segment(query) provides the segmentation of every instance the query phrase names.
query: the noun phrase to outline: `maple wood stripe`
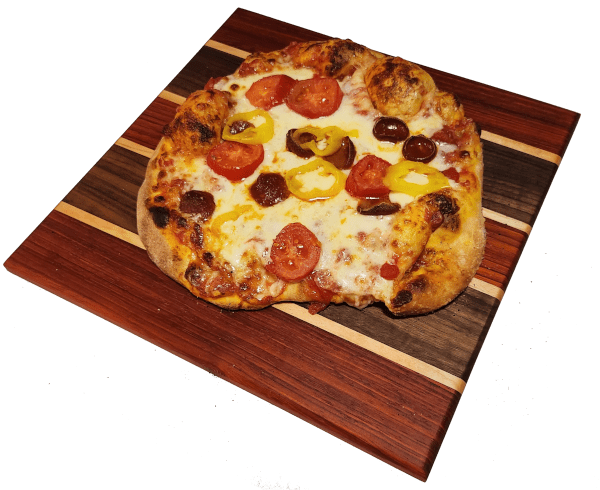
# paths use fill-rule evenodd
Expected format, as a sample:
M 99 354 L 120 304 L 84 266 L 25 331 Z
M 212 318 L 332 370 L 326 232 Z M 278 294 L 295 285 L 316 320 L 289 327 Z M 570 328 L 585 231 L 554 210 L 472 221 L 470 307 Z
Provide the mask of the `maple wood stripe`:
M 124 138 L 119 138 L 116 143 L 116 145 L 133 152 L 146 157 L 149 158 L 154 154 L 154 150 Z
M 145 248 L 141 240 L 138 235 L 122 228 L 110 222 L 100 218 L 63 201 L 62 201 L 56 206 L 55 210 L 93 227 L 133 245 L 145 250 Z
M 501 145 L 539 158 L 559 165 L 561 161 L 561 157 L 557 154 L 528 145 L 524 143 L 483 130 L 481 134 L 481 138 Z M 243 59 L 252 53 L 250 53 L 213 40 L 210 40 L 204 45 L 211 48 Z M 163 92 L 161 96 L 176 103 L 181 104 L 185 98 L 173 94 Z M 169 98 L 173 95 L 176 98 Z
M 504 224 L 513 228 L 524 232 L 529 235 L 532 229 L 531 225 L 491 210 L 484 208 L 482 210 L 484 218 Z
M 342 325 L 319 315 L 312 315 L 304 308 L 294 303 L 282 303 L 273 305 L 273 307 L 302 320 L 310 324 L 370 351 L 448 387 L 462 393 L 466 384 L 462 379 L 379 342 Z M 138 235 L 117 226 L 65 202 L 60 202 L 55 210 L 142 249 L 145 248 Z

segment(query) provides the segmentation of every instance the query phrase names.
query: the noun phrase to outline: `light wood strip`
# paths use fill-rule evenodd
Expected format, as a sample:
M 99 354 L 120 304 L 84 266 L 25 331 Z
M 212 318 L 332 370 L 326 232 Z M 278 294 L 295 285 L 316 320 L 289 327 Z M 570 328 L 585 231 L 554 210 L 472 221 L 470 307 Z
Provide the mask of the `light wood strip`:
M 559 155 L 511 139 L 482 130 L 481 134 L 481 138 L 488 141 L 513 149 L 522 153 L 525 153 L 550 162 L 559 165 L 562 159 Z
M 165 90 L 163 90 L 159 95 L 159 97 L 179 105 L 183 104 L 184 101 L 185 103 L 186 98 L 182 96 L 173 93 Z
M 481 138 L 524 153 L 549 161 L 558 165 L 560 164 L 562 158 L 558 155 L 517 141 L 486 131 L 482 131 Z M 251 53 L 211 40 L 210 40 L 205 44 L 209 47 L 241 58 L 246 58 Z
M 353 330 L 319 315 L 312 315 L 304 308 L 296 304 L 288 303 L 274 305 L 275 308 L 302 320 L 381 356 L 389 360 L 462 393 L 466 385 L 463 380 L 415 358 L 394 349 Z M 138 235 L 71 205 L 65 202 L 60 202 L 55 210 L 131 244 L 145 250 L 145 248 Z
M 205 45 L 206 46 L 232 55 L 241 58 L 245 58 L 251 54 L 250 52 L 244 51 L 219 42 L 213 40 L 209 40 Z
M 138 235 L 122 228 L 112 223 L 97 217 L 65 202 L 61 201 L 55 209 L 56 210 L 77 220 L 93 227 L 140 248 L 145 250 L 145 248 Z
M 402 352 L 396 350 L 384 344 L 333 321 L 319 315 L 311 315 L 307 309 L 293 303 L 281 303 L 272 306 L 308 323 L 372 352 L 455 390 L 462 393 L 466 385 L 463 380 Z
M 487 219 L 501 223 L 524 232 L 529 235 L 532 229 L 532 227 L 528 224 L 510 217 L 501 214 L 483 207 L 483 216 Z
M 500 288 L 494 285 L 477 278 L 473 278 L 468 286 L 473 289 L 493 297 L 500 301 L 504 295 L 504 291 Z
M 119 138 L 116 143 L 116 145 L 148 158 L 149 158 L 153 155 L 154 151 L 153 149 L 150 149 L 142 145 L 136 143 L 124 138 Z

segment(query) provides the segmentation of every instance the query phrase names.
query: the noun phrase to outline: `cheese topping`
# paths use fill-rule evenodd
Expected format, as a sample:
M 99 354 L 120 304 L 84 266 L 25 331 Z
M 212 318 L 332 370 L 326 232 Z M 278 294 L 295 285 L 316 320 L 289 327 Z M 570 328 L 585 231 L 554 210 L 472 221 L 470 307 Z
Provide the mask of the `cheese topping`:
M 286 135 L 289 130 L 312 126 L 320 128 L 335 127 L 353 135 L 357 161 L 371 153 L 393 165 L 402 160 L 402 145 L 379 141 L 373 135 L 373 121 L 379 114 L 373 107 L 369 97 L 365 96 L 364 73 L 359 69 L 340 83 L 344 96 L 340 106 L 332 115 L 315 119 L 308 119 L 292 111 L 284 103 L 267 111 L 273 123 L 272 138 L 263 142 L 264 160 L 257 170 L 240 184 L 233 184 L 226 178 L 216 174 L 201 160 L 195 162 L 195 171 L 188 179 L 193 189 L 210 191 L 215 198 L 216 210 L 204 229 L 204 239 L 208 246 L 219 248 L 219 258 L 232 272 L 234 280 L 241 281 L 250 274 L 249 255 L 259 260 L 265 265 L 269 264 L 270 248 L 274 239 L 283 227 L 293 222 L 300 222 L 316 235 L 322 246 L 321 256 L 315 270 L 327 271 L 333 284 L 342 287 L 346 294 L 363 296 L 368 293 L 377 298 L 390 297 L 394 281 L 383 279 L 379 273 L 381 265 L 394 262 L 392 248 L 387 242 L 394 216 L 365 216 L 357 212 L 357 201 L 343 189 L 325 199 L 308 201 L 292 195 L 284 201 L 273 206 L 264 208 L 254 202 L 249 193 L 249 188 L 261 172 L 275 172 L 284 175 L 310 162 L 286 150 Z M 235 114 L 247 113 L 256 118 L 256 109 L 245 97 L 246 92 L 254 82 L 266 76 L 262 74 L 233 80 L 224 79 L 215 85 L 216 89 L 231 92 Z M 301 192 L 327 191 L 336 185 L 336 177 L 317 168 L 294 174 Z M 412 134 L 432 135 L 443 126 L 440 116 L 415 117 L 406 123 Z M 297 80 L 313 78 L 314 74 L 310 69 L 287 69 L 279 68 L 268 75 L 285 74 Z M 442 157 L 446 151 L 452 151 L 451 145 L 446 145 L 429 165 L 433 169 L 443 170 L 447 166 Z M 425 186 L 430 182 L 428 176 L 411 171 L 405 178 L 410 183 Z M 400 192 L 391 192 L 390 200 L 404 207 L 416 198 Z M 281 281 L 271 287 L 271 291 L 281 291 L 284 286 Z M 232 82 L 240 86 L 235 90 L 231 89 Z M 344 176 L 348 175 L 351 170 L 343 170 Z M 263 124 L 264 117 L 257 121 Z M 318 148 L 324 148 L 322 141 Z

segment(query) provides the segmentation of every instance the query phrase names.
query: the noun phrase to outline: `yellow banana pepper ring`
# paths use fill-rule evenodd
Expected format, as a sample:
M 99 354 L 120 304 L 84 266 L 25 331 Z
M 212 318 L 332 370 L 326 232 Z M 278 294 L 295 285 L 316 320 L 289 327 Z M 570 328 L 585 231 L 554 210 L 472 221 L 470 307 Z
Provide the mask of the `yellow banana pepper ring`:
M 312 150 L 315 155 L 320 156 L 328 156 L 333 154 L 340 148 L 343 138 L 347 136 L 352 137 L 358 137 L 359 134 L 357 129 L 347 132 L 335 126 L 331 126 L 324 128 L 320 128 L 309 126 L 303 128 L 297 129 L 294 133 L 293 137 L 295 141 L 299 141 L 299 137 L 301 134 L 308 133 L 313 135 L 317 138 L 304 143 L 299 143 L 299 146 L 303 148 Z M 318 143 L 324 140 L 326 144 L 324 148 L 319 148 Z
M 231 141 L 235 141 L 247 144 L 263 144 L 271 140 L 274 134 L 274 123 L 272 117 L 265 111 L 260 108 L 250 112 L 235 114 L 226 120 L 222 136 L 224 140 Z M 252 125 L 240 132 L 232 133 L 232 126 L 239 121 L 244 121 L 253 124 L 252 122 L 260 118 L 265 120 L 258 126 Z
M 252 205 L 240 205 L 242 206 L 237 206 L 231 211 L 225 213 L 218 216 L 214 219 L 210 228 L 215 235 L 219 234 L 224 223 L 228 221 L 234 221 L 238 219 L 242 214 L 249 213 L 252 209 Z
M 392 192 L 398 192 L 410 195 L 410 196 L 417 197 L 431 193 L 450 186 L 448 178 L 435 168 L 423 163 L 405 160 L 389 167 L 383 182 Z M 425 176 L 429 179 L 427 183 L 421 184 L 406 181 L 405 179 L 411 171 Z
M 316 158 L 308 163 L 299 167 L 294 168 L 286 173 L 285 177 L 288 188 L 295 196 L 303 200 L 310 201 L 321 199 L 327 199 L 335 196 L 345 187 L 346 175 L 329 162 L 320 158 Z M 322 178 L 333 181 L 331 185 L 324 189 L 319 186 L 313 184 L 313 182 L 308 182 L 302 177 L 312 172 L 317 172 L 318 179 Z

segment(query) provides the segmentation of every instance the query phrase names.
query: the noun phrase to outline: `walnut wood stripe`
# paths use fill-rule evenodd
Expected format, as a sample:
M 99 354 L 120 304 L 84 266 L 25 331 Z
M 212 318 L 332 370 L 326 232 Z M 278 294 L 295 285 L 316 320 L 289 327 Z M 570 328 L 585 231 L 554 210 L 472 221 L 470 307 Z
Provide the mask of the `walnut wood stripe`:
M 144 251 L 59 212 L 53 210 L 4 264 L 9 271 L 87 310 L 281 408 L 403 471 L 423 480 L 427 478 L 460 398 L 459 392 L 274 308 L 250 312 L 227 312 L 196 298 L 162 273 L 149 261 Z
M 551 152 L 537 148 L 515 140 L 492 133 L 488 131 L 482 130 L 481 135 L 482 139 L 516 150 L 559 165 L 562 159 L 560 156 Z
M 321 316 L 309 314 L 307 310 L 295 304 L 287 303 L 272 306 L 273 307 L 357 345 L 440 383 L 461 393 L 463 392 L 466 383 L 459 378 L 427 364 L 413 357 L 391 348 L 375 340 Z M 142 249 L 145 248 L 138 235 L 123 229 L 107 221 L 97 217 L 65 202 L 60 202 L 55 210 L 101 231 Z

